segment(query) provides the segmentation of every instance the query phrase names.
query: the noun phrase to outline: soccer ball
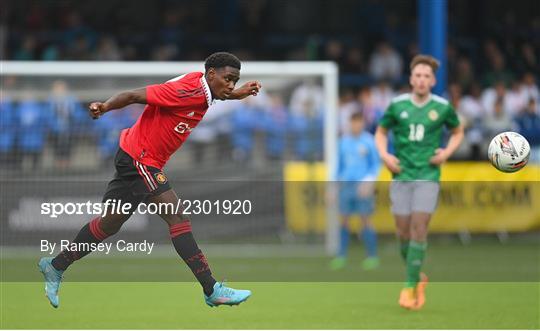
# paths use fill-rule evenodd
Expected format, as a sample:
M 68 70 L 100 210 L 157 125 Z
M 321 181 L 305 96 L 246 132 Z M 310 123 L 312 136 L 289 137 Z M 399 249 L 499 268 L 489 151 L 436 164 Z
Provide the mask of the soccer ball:
M 528 162 L 530 154 L 530 146 L 527 140 L 520 134 L 513 132 L 503 132 L 494 137 L 489 144 L 488 153 L 488 158 L 494 167 L 503 172 L 510 173 L 515 172 L 523 168 Z

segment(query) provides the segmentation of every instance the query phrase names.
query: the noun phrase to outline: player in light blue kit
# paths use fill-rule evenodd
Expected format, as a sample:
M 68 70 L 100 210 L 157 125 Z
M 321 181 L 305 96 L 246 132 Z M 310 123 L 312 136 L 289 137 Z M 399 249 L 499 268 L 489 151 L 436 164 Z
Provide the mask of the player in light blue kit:
M 364 243 L 367 253 L 367 258 L 363 261 L 362 266 L 366 271 L 377 268 L 379 264 L 379 260 L 377 256 L 377 236 L 371 223 L 370 217 L 374 210 L 374 185 L 380 170 L 380 159 L 375 144 L 373 135 L 364 130 L 364 120 L 361 113 L 353 113 L 350 119 L 350 133 L 342 137 L 339 142 L 339 151 L 337 173 L 336 179 L 339 185 L 339 208 L 341 216 L 341 225 L 339 237 L 340 242 L 338 255 L 331 262 L 330 268 L 335 270 L 343 268 L 347 262 L 347 255 L 350 234 L 349 223 L 351 216 L 356 214 L 360 216 L 362 223 L 361 237 Z

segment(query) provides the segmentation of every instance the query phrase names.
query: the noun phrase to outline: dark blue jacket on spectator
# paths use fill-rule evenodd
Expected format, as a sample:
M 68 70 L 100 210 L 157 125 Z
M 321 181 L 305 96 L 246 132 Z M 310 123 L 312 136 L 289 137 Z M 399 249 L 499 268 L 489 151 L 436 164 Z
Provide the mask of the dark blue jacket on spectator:
M 16 133 L 17 121 L 15 110 L 12 101 L 4 97 L 0 102 L 0 152 L 4 153 L 12 151 L 14 149 Z
M 266 137 L 266 149 L 267 155 L 274 158 L 278 158 L 282 157 L 286 146 L 286 136 L 288 117 L 286 109 L 273 109 L 264 112 L 261 120 Z
M 50 126 L 50 117 L 45 113 L 41 104 L 33 100 L 24 100 L 17 106 L 17 115 L 19 120 L 19 124 L 17 132 L 17 140 L 19 149 L 24 152 L 40 152 L 44 147 L 46 140 L 46 134 Z
M 255 130 L 261 128 L 260 114 L 258 109 L 243 104 L 241 107 L 232 113 L 231 119 L 233 128 L 232 137 L 232 143 L 235 150 L 239 150 L 247 154 L 251 153 L 253 147 Z
M 322 112 L 318 112 L 315 116 L 311 117 L 295 115 L 291 116 L 289 124 L 294 141 L 294 152 L 297 158 L 301 160 L 306 160 L 310 161 L 322 158 L 323 144 L 323 119 Z
M 82 132 L 88 125 L 90 118 L 76 98 L 72 96 L 67 95 L 61 98 L 50 97 L 46 105 L 46 112 L 52 116 L 51 120 L 52 130 L 56 134 L 69 134 L 73 133 L 76 134 Z
M 519 133 L 525 137 L 528 141 L 531 146 L 540 146 L 540 116 L 536 113 L 525 112 L 516 117 L 515 121 L 518 127 Z
M 98 147 L 102 157 L 109 157 L 113 156 L 118 148 L 120 132 L 124 129 L 133 125 L 135 121 L 133 116 L 131 115 L 129 106 L 124 109 L 114 110 L 99 118 L 95 123 L 98 134 Z

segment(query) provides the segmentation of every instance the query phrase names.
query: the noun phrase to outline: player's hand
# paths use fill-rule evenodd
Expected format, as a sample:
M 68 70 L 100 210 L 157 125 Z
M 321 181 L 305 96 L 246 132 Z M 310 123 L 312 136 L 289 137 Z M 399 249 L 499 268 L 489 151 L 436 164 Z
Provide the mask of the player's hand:
M 391 154 L 386 154 L 382 159 L 385 164 L 390 171 L 395 174 L 397 174 L 401 172 L 401 169 L 399 165 L 400 162 L 398 158 Z
M 90 116 L 94 119 L 97 119 L 107 111 L 104 103 L 98 102 L 94 102 L 89 105 L 89 112 Z
M 375 186 L 373 181 L 366 181 L 359 183 L 359 184 L 357 188 L 357 193 L 358 197 L 362 198 L 366 198 L 370 197 L 374 194 L 374 190 Z
M 239 88 L 234 90 L 230 98 L 233 99 L 239 99 L 237 100 L 243 99 L 251 95 L 251 96 L 255 96 L 259 93 L 262 86 L 260 82 L 256 81 L 249 81 L 244 84 Z
M 439 148 L 435 150 L 435 155 L 430 158 L 430 163 L 436 165 L 440 165 L 445 162 L 448 158 L 449 157 L 445 149 Z

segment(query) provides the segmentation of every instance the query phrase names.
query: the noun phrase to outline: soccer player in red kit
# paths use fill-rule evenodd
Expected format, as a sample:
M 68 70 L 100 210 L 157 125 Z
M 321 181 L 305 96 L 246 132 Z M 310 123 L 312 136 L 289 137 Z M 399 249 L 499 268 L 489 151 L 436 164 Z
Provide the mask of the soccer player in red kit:
M 133 126 L 122 131 L 120 139 L 120 147 L 115 158 L 116 174 L 108 186 L 102 202 L 117 200 L 123 204 L 129 203 L 131 207 L 128 213 L 107 212 L 104 217 L 96 217 L 83 227 L 72 242 L 70 247 L 83 247 L 76 250 L 64 250 L 55 257 L 42 258 L 39 262 L 39 269 L 44 274 L 46 295 L 53 307 L 57 308 L 59 304 L 58 292 L 63 272 L 74 262 L 92 252 L 90 247 L 117 233 L 141 202 L 177 204 L 179 198 L 171 187 L 162 169 L 172 154 L 180 147 L 200 121 L 214 100 L 241 99 L 257 94 L 262 86 L 258 81 L 250 81 L 235 90 L 235 86 L 240 76 L 241 63 L 236 56 L 225 52 L 211 54 L 205 61 L 205 73 L 194 72 L 179 76 L 166 82 L 116 94 L 105 102 L 94 102 L 89 105 L 90 114 L 95 120 L 110 110 L 121 108 L 134 103 L 146 104 L 144 112 Z M 168 223 L 172 242 L 176 251 L 189 267 L 203 288 L 205 301 L 209 306 L 228 305 L 236 305 L 246 300 L 252 293 L 247 290 L 235 290 L 214 279 L 204 254 L 200 250 L 192 234 L 190 221 L 182 214 L 165 213 L 160 216 Z

